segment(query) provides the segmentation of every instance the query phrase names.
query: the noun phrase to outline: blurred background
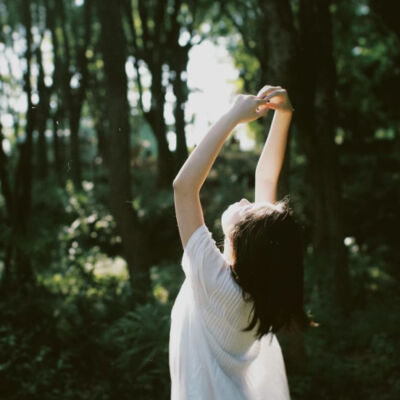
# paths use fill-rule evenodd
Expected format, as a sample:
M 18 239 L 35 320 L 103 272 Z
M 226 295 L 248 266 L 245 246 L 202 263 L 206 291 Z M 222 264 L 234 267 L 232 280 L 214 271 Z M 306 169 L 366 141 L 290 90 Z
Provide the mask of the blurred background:
M 172 181 L 188 155 L 222 113 L 226 111 L 237 93 L 256 93 L 265 83 L 286 88 L 295 109 L 279 189 L 279 199 L 288 193 L 305 234 L 304 307 L 319 325 L 298 336 L 283 331 L 278 336 L 284 353 L 292 399 L 400 399 L 400 326 L 397 321 L 400 310 L 399 190 L 400 174 L 400 45 L 399 2 L 395 0 L 248 0 L 244 1 L 172 0 L 0 0 L 0 399 L 168 399 L 170 395 L 168 357 L 170 310 L 184 277 L 181 267 L 182 250 L 174 214 Z M 254 172 L 274 111 L 270 111 L 266 118 L 238 127 L 226 142 L 200 194 L 206 222 L 219 246 L 224 242 L 219 217 L 228 205 L 244 197 L 254 201 Z

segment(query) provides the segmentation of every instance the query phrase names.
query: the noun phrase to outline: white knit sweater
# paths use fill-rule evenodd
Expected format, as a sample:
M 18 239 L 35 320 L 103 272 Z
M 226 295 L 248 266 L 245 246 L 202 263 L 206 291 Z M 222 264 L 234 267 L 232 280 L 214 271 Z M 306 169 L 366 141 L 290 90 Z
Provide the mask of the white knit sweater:
M 279 342 L 274 334 L 264 335 L 260 341 L 254 338 L 255 331 L 247 332 L 239 331 L 248 326 L 251 304 L 242 300 L 241 289 L 231 276 L 228 263 L 216 245 L 208 228 L 203 223 L 192 235 L 187 243 L 182 259 L 182 266 L 186 277 L 175 301 L 171 314 L 171 323 L 169 347 L 169 364 L 171 380 L 171 400 L 290 400 L 289 389 L 284 362 Z

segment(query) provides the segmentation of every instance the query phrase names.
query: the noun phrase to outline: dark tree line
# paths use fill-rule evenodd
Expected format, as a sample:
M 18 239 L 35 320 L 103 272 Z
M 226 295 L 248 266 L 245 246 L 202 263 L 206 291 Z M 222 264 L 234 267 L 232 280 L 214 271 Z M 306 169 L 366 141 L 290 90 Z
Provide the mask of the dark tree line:
M 149 127 L 157 146 L 155 190 L 170 188 L 172 179 L 188 155 L 185 133 L 185 107 L 188 97 L 186 70 L 191 48 L 208 37 L 228 36 L 235 32 L 240 34 L 241 44 L 230 49 L 238 64 L 242 63 L 241 76 L 246 91 L 253 92 L 266 83 L 278 84 L 288 89 L 296 109 L 291 138 L 307 157 L 306 185 L 310 188 L 313 223 L 312 238 L 314 256 L 318 266 L 319 294 L 346 312 L 351 304 L 351 290 L 346 249 L 343 242 L 345 231 L 342 193 L 343 189 L 339 149 L 335 141 L 338 125 L 351 133 L 353 141 L 361 144 L 365 129 L 370 137 L 379 122 L 357 124 L 342 111 L 343 105 L 337 102 L 336 92 L 346 87 L 338 70 L 338 60 L 345 48 L 338 45 L 340 38 L 334 36 L 349 34 L 335 19 L 339 10 L 349 17 L 356 7 L 341 1 L 290 0 L 212 2 L 173 0 L 169 1 L 121 0 L 110 2 L 86 0 L 79 7 L 74 1 L 38 0 L 3 1 L 1 22 L 17 33 L 23 42 L 24 75 L 16 84 L 23 88 L 27 101 L 23 126 L 18 115 L 14 115 L 14 133 L 17 144 L 11 153 L 0 152 L 1 190 L 5 205 L 3 217 L 9 233 L 3 247 L 5 266 L 3 280 L 8 287 L 34 284 L 35 274 L 29 252 L 23 244 L 35 230 L 30 226 L 32 203 L 32 185 L 53 175 L 61 188 L 69 178 L 79 191 L 87 166 L 83 164 L 82 143 L 86 140 L 83 127 L 85 119 L 91 119 L 97 142 L 97 153 L 107 172 L 110 209 L 121 237 L 123 254 L 127 262 L 132 285 L 150 287 L 149 269 L 155 257 L 147 253 L 153 241 L 153 231 L 144 229 L 131 202 L 136 193 L 132 183 L 136 175 L 131 144 L 132 135 L 137 137 L 144 124 Z M 383 28 L 400 35 L 392 16 L 393 4 L 370 1 L 371 9 Z M 128 100 L 129 78 L 126 74 L 126 66 L 131 61 L 136 74 L 134 85 L 138 96 L 137 107 L 138 117 L 134 117 Z M 295 162 L 289 145 L 279 190 L 281 195 L 290 192 L 290 171 Z M 169 127 L 164 117 L 167 88 L 171 88 L 175 98 L 173 127 Z M 46 42 L 51 44 L 51 72 L 47 74 L 42 46 Z M 171 128 L 176 134 L 176 150 L 169 149 L 167 133 Z M 142 66 L 146 66 L 152 81 L 147 89 L 143 86 Z M 16 39 L 3 31 L 1 41 L 10 48 Z M 201 26 L 205 21 L 213 27 L 209 35 L 202 33 Z M 244 55 L 259 63 L 256 71 L 244 60 Z M 146 91 L 151 95 L 150 107 L 146 108 L 143 99 Z M 356 116 L 362 119 L 364 115 L 359 109 Z M 2 77 L 2 86 L 6 87 L 6 77 Z M 51 131 L 51 140 L 45 136 Z
M 7 17 L 15 29 L 23 28 L 25 32 L 26 50 L 24 56 L 26 63 L 24 87 L 28 101 L 26 117 L 26 140 L 21 143 L 14 187 L 20 192 L 11 195 L 9 178 L 6 170 L 7 156 L 2 152 L 2 187 L 10 214 L 8 222 L 15 234 L 9 243 L 6 260 L 6 283 L 20 284 L 20 274 L 29 285 L 34 277 L 28 256 L 24 257 L 20 250 L 14 251 L 27 228 L 31 198 L 32 174 L 43 180 L 48 176 L 50 167 L 61 184 L 69 175 L 77 189 L 81 188 L 82 174 L 81 128 L 83 107 L 90 91 L 91 110 L 98 138 L 99 151 L 109 172 L 110 190 L 110 206 L 123 242 L 124 255 L 128 263 L 132 284 L 135 269 L 146 287 L 149 283 L 149 261 L 140 249 L 146 248 L 146 238 L 140 231 L 134 209 L 128 204 L 132 200 L 131 181 L 129 138 L 138 129 L 132 126 L 127 96 L 127 82 L 125 64 L 129 55 L 133 56 L 139 95 L 139 107 L 156 140 L 158 153 L 157 187 L 169 187 L 175 173 L 188 155 L 185 134 L 184 105 L 189 95 L 184 74 L 188 60 L 188 52 L 194 43 L 190 40 L 182 47 L 178 42 L 180 31 L 183 27 L 192 35 L 198 24 L 196 20 L 196 2 L 189 2 L 182 13 L 182 1 L 166 2 L 140 2 L 119 1 L 109 4 L 87 0 L 79 9 L 71 1 L 37 0 L 6 2 Z M 174 115 L 177 147 L 174 153 L 169 149 L 167 139 L 167 126 L 164 118 L 165 94 L 167 85 L 172 86 L 176 99 Z M 50 32 L 53 62 L 52 83 L 46 85 L 41 46 L 46 32 Z M 149 110 L 145 110 L 139 64 L 144 62 L 151 74 L 151 104 Z M 31 63 L 35 63 L 39 70 L 35 88 L 32 87 Z M 41 38 L 38 43 L 32 43 L 32 26 L 38 27 Z M 46 129 L 52 129 L 52 148 L 48 149 L 45 133 Z M 68 144 L 63 142 L 62 129 L 69 128 Z M 163 82 L 163 72 L 167 68 L 169 76 L 168 83 Z M 38 104 L 32 104 L 33 92 L 38 93 Z M 33 131 L 38 132 L 38 138 L 33 148 Z M 53 161 L 51 167 L 48 158 L 51 151 Z M 98 68 L 99 62 L 104 63 L 104 71 Z
M 306 302 L 320 311 L 326 325 L 316 334 L 323 345 L 312 345 L 312 355 L 307 358 L 307 335 L 286 333 L 285 358 L 305 372 L 304 362 L 312 362 L 317 382 L 301 381 L 313 394 L 321 379 L 317 356 L 343 351 L 332 366 L 335 376 L 351 376 L 342 366 L 355 365 L 394 374 L 381 380 L 386 384 L 398 370 L 390 351 L 397 339 L 390 332 L 394 312 L 377 304 L 363 312 L 370 299 L 392 301 L 387 292 L 400 281 L 398 241 L 399 159 L 400 30 L 397 0 L 234 0 L 213 2 L 209 0 L 0 0 L 0 237 L 0 278 L 2 333 L 7 332 L 0 342 L 6 362 L 0 356 L 0 369 L 17 388 L 26 370 L 34 373 L 33 381 L 18 394 L 37 386 L 52 387 L 60 371 L 77 380 L 76 392 L 84 398 L 91 367 L 99 373 L 89 387 L 124 398 L 133 386 L 140 394 L 145 380 L 148 393 L 169 391 L 165 363 L 168 308 L 182 276 L 178 263 L 181 248 L 173 209 L 172 180 L 190 152 L 186 140 L 188 88 L 187 67 L 191 50 L 204 41 L 224 38 L 240 77 L 237 83 L 246 93 L 256 93 L 265 83 L 286 87 L 295 110 L 277 195 L 292 194 L 305 226 L 306 257 L 304 294 Z M 209 223 L 220 218 L 220 207 L 244 190 L 253 191 L 257 151 L 240 152 L 231 138 L 212 171 L 201 198 Z M 128 279 L 104 280 L 94 276 L 96 257 L 112 258 L 120 254 L 126 262 Z M 363 317 L 380 318 L 381 325 L 369 322 L 362 345 L 353 352 L 347 335 L 337 340 L 337 330 L 355 321 L 353 328 L 343 332 L 357 337 L 367 324 Z M 269 123 L 263 120 L 249 126 L 259 148 L 264 143 Z M 358 371 L 351 379 L 366 392 Z M 175 133 L 176 147 L 170 146 L 168 134 Z M 172 104 L 173 122 L 164 115 Z M 86 254 L 70 258 L 69 250 Z M 97 299 L 87 294 L 95 287 Z M 373 352 L 360 356 L 364 348 Z M 4 388 L 0 377 L 0 398 Z M 163 268 L 169 262 L 175 269 Z M 343 382 L 342 393 L 349 393 Z M 330 369 L 326 381 L 332 382 Z M 14 352 L 15 336 L 19 341 Z

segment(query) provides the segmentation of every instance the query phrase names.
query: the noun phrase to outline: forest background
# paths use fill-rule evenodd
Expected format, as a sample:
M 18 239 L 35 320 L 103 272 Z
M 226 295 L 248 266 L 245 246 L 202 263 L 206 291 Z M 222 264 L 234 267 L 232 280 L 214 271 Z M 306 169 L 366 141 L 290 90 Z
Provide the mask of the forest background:
M 168 364 L 168 341 L 171 307 L 184 277 L 180 264 L 182 253 L 173 206 L 172 179 L 208 128 L 235 93 L 255 93 L 266 84 L 286 87 L 295 110 L 279 187 L 279 197 L 289 194 L 305 234 L 304 308 L 319 325 L 298 336 L 284 331 L 278 335 L 284 353 L 292 399 L 400 399 L 400 291 L 399 209 L 400 179 L 400 44 L 399 3 L 395 0 L 233 0 L 223 1 L 195 0 L 0 0 L 0 398 L 9 400 L 34 399 L 169 399 L 170 391 Z M 238 128 L 226 142 L 200 194 L 206 222 L 219 246 L 223 239 L 219 217 L 226 206 L 244 197 L 254 199 L 254 171 L 272 119 L 273 111 L 266 118 Z M 212 87 L 224 88 L 231 92 L 220 99 Z

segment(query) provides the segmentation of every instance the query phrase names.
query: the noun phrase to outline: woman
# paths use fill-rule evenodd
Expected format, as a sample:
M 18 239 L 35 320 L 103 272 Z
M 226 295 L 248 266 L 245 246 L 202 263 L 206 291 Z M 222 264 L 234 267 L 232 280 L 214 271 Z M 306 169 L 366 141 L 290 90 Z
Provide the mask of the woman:
M 169 363 L 171 378 L 171 400 L 199 399 L 206 400 L 220 399 L 233 400 L 238 399 L 288 400 L 290 396 L 284 362 L 280 346 L 275 334 L 280 328 L 294 324 L 304 329 L 308 322 L 302 307 L 302 256 L 301 233 L 285 200 L 276 202 L 277 183 L 282 165 L 293 108 L 285 89 L 266 85 L 256 95 L 239 95 L 232 106 L 212 127 L 186 160 L 173 183 L 176 215 L 183 250 L 182 265 L 186 278 L 175 301 L 172 311 L 169 350 Z M 237 124 L 249 122 L 266 115 L 270 108 L 275 111 L 269 134 L 256 168 L 255 203 L 244 199 L 229 206 L 223 214 L 221 222 L 225 238 L 224 254 L 220 252 L 204 221 L 199 192 L 224 142 Z

